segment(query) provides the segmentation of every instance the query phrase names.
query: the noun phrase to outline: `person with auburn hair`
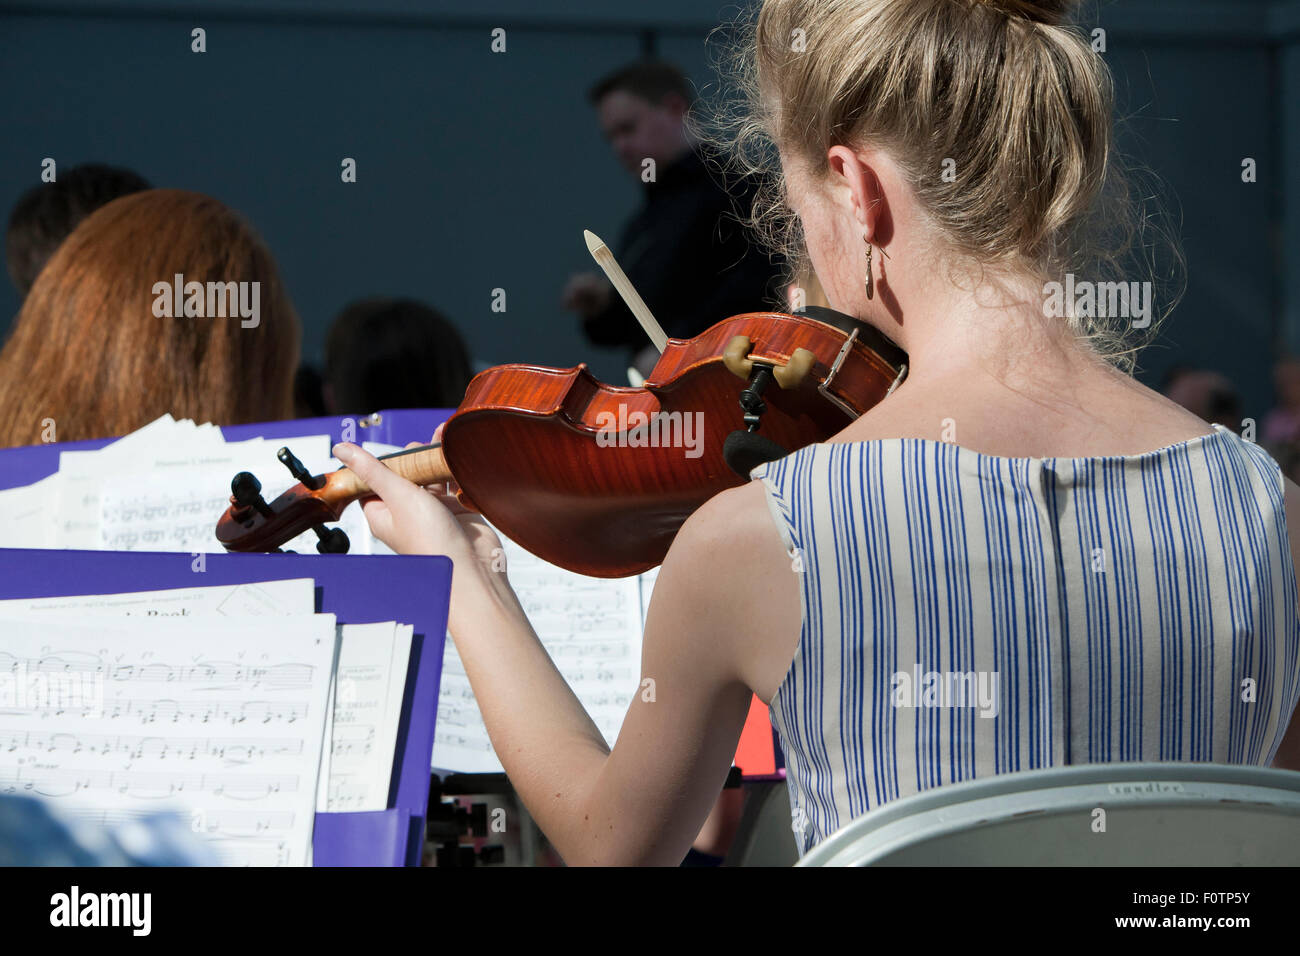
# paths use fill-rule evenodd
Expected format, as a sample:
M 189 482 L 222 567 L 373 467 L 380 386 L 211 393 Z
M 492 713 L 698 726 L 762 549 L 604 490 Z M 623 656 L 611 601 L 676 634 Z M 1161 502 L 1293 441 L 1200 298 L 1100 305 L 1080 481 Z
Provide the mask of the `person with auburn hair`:
M 1261 448 L 1208 423 L 1133 380 L 1125 316 L 1097 319 L 1051 292 L 1071 274 L 1097 281 L 1127 214 L 1113 173 L 1111 77 L 1061 0 L 765 0 L 747 50 L 755 95 L 743 136 L 763 135 L 781 161 L 786 203 L 832 307 L 885 332 L 909 353 L 907 377 L 892 393 L 836 436 L 753 470 L 753 481 L 712 498 L 682 526 L 660 571 L 646 624 L 641 672 L 656 694 L 636 694 L 611 751 L 549 660 L 493 556 L 498 540 L 482 522 L 399 478 L 359 449 L 339 445 L 338 453 L 384 499 L 365 506 L 372 529 L 399 552 L 450 554 L 456 565 L 449 624 L 498 755 L 527 806 L 568 863 L 679 863 L 722 787 L 753 693 L 768 702 L 786 757 L 794 829 L 805 852 L 853 819 L 897 798 L 955 781 L 1064 764 L 1148 760 L 1300 766 L 1294 713 L 1300 688 L 1300 638 L 1294 546 L 1300 526 L 1300 492 Z M 1242 701 L 1244 678 L 1254 681 L 1255 700 Z
M 148 190 L 112 201 L 89 216 L 67 238 L 37 277 L 0 356 L 0 447 L 36 443 L 48 434 L 51 420 L 57 441 L 119 436 L 139 428 L 164 414 L 222 425 L 284 419 L 292 414 L 292 383 L 300 341 L 300 324 L 280 281 L 275 261 L 256 233 L 234 211 L 209 196 L 178 190 Z

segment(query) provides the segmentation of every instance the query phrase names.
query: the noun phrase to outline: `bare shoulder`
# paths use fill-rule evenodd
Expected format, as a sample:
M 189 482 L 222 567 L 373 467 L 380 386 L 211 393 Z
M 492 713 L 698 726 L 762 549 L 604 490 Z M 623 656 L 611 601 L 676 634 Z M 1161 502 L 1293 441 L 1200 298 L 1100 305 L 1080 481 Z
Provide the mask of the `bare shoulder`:
M 715 496 L 693 514 L 679 531 L 660 571 L 651 608 L 663 598 L 693 608 L 694 625 L 706 624 L 720 652 L 734 662 L 738 676 L 766 702 L 776 691 L 792 657 L 802 618 L 798 581 L 779 532 L 770 513 L 762 483 L 753 481 Z
M 788 572 L 790 562 L 779 532 L 770 514 L 764 489 L 759 481 L 751 481 L 743 485 L 717 494 L 703 505 L 686 521 L 673 542 L 660 575 L 707 572 L 705 580 L 737 592 L 752 588 L 765 574 L 778 566 Z
M 684 524 L 673 545 L 673 550 L 677 549 L 680 543 L 694 547 L 712 545 L 729 547 L 739 543 L 752 542 L 752 538 L 765 530 L 776 534 L 769 516 L 764 491 L 760 482 L 751 480 L 745 484 L 722 492 L 714 496 L 697 509 Z

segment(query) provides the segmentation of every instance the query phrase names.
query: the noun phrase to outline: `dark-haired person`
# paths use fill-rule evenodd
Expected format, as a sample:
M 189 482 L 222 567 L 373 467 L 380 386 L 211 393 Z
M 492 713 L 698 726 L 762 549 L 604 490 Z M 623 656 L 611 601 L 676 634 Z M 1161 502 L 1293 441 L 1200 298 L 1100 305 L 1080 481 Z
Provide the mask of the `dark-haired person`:
M 299 321 L 281 283 L 275 261 L 259 237 L 238 214 L 212 197 L 180 190 L 148 190 L 112 201 L 87 217 L 58 248 L 31 288 L 0 356 L 0 447 L 37 443 L 53 432 L 59 442 L 116 436 L 136 430 L 164 414 L 222 425 L 285 419 L 292 414 L 292 386 L 300 339 Z
M 99 164 L 86 164 L 58 173 L 55 181 L 34 186 L 22 195 L 11 212 L 6 237 L 6 257 L 9 274 L 21 297 L 26 296 L 40 271 L 66 237 L 91 213 L 115 199 L 151 188 L 146 180 L 131 170 Z
M 454 325 L 434 309 L 415 300 L 375 297 L 349 304 L 335 319 L 327 336 L 323 390 L 327 412 L 369 413 L 382 409 L 415 408 L 455 408 L 460 404 L 473 372 L 465 341 Z
M 750 216 L 757 185 L 752 177 L 721 177 L 713 149 L 694 140 L 685 119 L 696 95 L 688 79 L 673 65 L 653 60 L 634 63 L 598 81 L 588 93 L 605 136 L 623 168 L 643 182 L 645 201 L 623 229 L 617 245 L 610 244 L 623 270 L 670 337 L 689 338 L 731 315 L 768 308 L 775 293 L 778 268 L 763 249 L 748 237 L 739 220 Z M 622 348 L 643 375 L 651 369 L 658 354 L 609 282 L 597 272 L 583 272 L 570 278 L 563 297 L 564 307 L 580 315 L 585 335 L 595 345 Z
M 1126 374 L 1132 350 L 1086 315 L 1049 316 L 1047 283 L 1091 271 L 1074 241 L 1099 208 L 1111 228 L 1127 220 L 1122 206 L 1102 202 L 1113 166 L 1111 75 L 1060 0 L 765 0 L 752 39 L 758 121 L 779 148 L 788 200 L 832 308 L 875 326 L 908 351 L 910 372 L 898 388 L 835 437 L 753 470 L 754 481 L 712 498 L 682 526 L 660 571 L 647 618 L 641 669 L 656 695 L 635 695 L 612 751 L 547 657 L 504 574 L 493 569 L 494 534 L 480 522 L 396 476 L 358 448 L 337 451 L 383 498 L 366 506 L 372 529 L 398 552 L 450 554 L 455 565 L 449 625 L 497 753 L 529 810 L 568 863 L 680 863 L 729 770 L 752 692 L 770 703 L 786 759 L 793 825 L 804 851 L 883 803 L 955 781 L 1065 764 L 1150 760 L 1300 767 L 1300 632 L 1294 545 L 1300 538 L 1300 491 L 1261 448 L 1180 408 Z M 962 699 L 949 698 L 950 678 L 965 678 Z M 806 35 L 806 49 L 791 55 L 793 33 Z M 1250 678 L 1257 696 L 1243 701 L 1243 679 Z

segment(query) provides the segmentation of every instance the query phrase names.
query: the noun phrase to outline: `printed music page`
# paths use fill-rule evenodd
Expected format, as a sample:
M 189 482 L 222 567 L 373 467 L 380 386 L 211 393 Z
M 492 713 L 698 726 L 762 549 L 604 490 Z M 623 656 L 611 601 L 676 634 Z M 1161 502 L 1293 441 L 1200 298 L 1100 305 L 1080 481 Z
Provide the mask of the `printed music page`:
M 332 712 L 331 747 L 328 780 L 324 805 L 318 801 L 318 810 L 332 812 L 380 810 L 387 808 L 413 633 L 413 627 L 386 622 L 378 624 L 344 625 Z
M 309 578 L 289 580 L 100 595 L 84 595 L 0 600 L 0 616 L 54 615 L 75 616 L 100 614 L 153 617 L 302 615 L 311 615 L 315 609 L 314 581 Z
M 325 738 L 332 743 L 323 763 L 317 809 L 321 812 L 377 810 L 386 809 L 411 649 L 413 627 L 391 623 L 342 626 L 336 682 L 339 689 L 330 706 Z M 313 613 L 315 604 L 313 579 L 290 580 L 118 594 L 0 600 L 0 617 L 22 616 L 40 620 L 56 616 L 65 621 L 88 615 L 124 615 L 146 617 L 260 616 Z
M 507 574 L 542 643 L 612 748 L 634 695 L 639 689 L 641 641 L 643 631 L 642 586 L 639 578 L 603 579 L 575 574 L 545 562 L 502 536 Z M 435 769 L 467 773 L 503 772 L 502 766 L 493 749 L 462 664 L 449 633 L 446 640 L 432 764 Z
M 148 811 L 177 810 L 226 865 L 287 866 L 309 864 L 329 684 L 337 658 L 334 615 L 185 619 L 170 617 L 74 623 L 53 618 L 0 620 L 5 639 L 0 655 L 0 791 L 37 795 L 90 822 L 121 822 Z

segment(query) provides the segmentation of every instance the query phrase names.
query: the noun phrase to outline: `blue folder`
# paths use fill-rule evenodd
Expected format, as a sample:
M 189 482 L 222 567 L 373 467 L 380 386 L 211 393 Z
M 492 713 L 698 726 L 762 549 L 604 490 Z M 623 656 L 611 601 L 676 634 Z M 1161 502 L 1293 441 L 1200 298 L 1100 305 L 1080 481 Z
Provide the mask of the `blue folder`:
M 317 611 L 336 615 L 340 623 L 356 624 L 394 620 L 413 625 L 415 631 L 387 811 L 375 813 L 317 813 L 313 842 L 314 866 L 420 865 L 430 784 L 430 768 L 453 566 L 447 557 L 259 554 L 208 554 L 204 573 L 193 572 L 189 553 L 0 549 L 0 598 L 27 598 L 184 588 L 310 577 L 317 582 Z M 450 416 L 451 410 L 398 410 L 377 413 L 366 427 L 357 427 L 365 416 L 312 419 L 221 428 L 227 441 L 329 433 L 336 442 L 347 428 L 355 428 L 355 441 L 375 441 L 401 445 L 414 441 L 428 442 L 436 426 Z M 29 484 L 57 471 L 60 451 L 101 448 L 113 439 L 0 449 L 0 489 Z M 280 465 L 268 457 L 267 471 Z

